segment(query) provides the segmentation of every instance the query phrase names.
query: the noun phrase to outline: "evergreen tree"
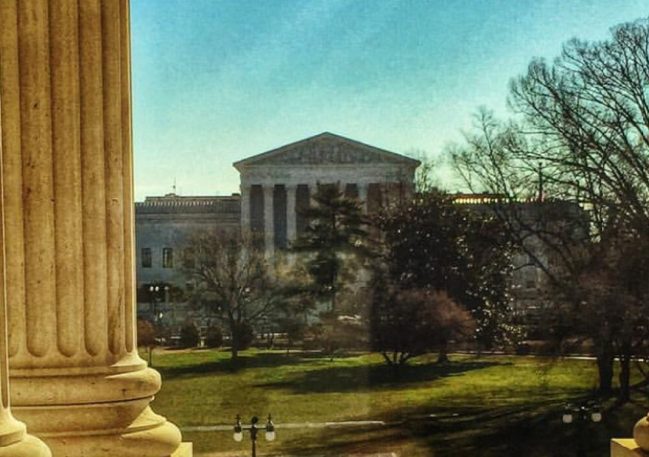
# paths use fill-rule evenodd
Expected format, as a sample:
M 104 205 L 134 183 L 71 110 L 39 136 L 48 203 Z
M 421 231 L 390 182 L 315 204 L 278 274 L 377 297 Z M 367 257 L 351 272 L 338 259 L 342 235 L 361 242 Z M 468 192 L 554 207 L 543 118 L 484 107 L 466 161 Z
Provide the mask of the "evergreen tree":
M 351 279 L 349 264 L 366 254 L 365 241 L 367 234 L 363 227 L 364 222 L 360 205 L 357 200 L 345 197 L 337 185 L 318 185 L 318 191 L 312 198 L 312 205 L 301 213 L 309 221 L 305 230 L 292 246 L 295 252 L 307 254 L 306 269 L 312 280 L 312 290 L 317 298 L 329 301 L 329 311 L 333 316 L 338 312 L 336 300 L 339 293 Z
M 455 204 L 449 196 L 437 191 L 421 193 L 410 203 L 379 214 L 374 221 L 382 233 L 382 259 L 385 265 L 388 284 L 400 291 L 414 290 L 421 291 L 444 291 L 453 302 L 469 310 L 475 319 L 478 342 L 487 347 L 503 343 L 516 334 L 516 327 L 511 324 L 510 299 L 508 291 L 511 268 L 511 244 L 501 223 L 487 211 L 480 211 Z

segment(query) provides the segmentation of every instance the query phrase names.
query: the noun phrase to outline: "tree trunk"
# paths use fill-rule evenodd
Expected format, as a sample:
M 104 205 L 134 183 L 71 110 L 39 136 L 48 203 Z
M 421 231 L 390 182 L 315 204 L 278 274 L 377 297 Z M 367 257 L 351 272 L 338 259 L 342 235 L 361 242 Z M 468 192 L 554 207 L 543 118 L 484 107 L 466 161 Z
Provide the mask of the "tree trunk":
M 390 365 L 391 369 L 391 373 L 393 380 L 398 380 L 401 376 L 401 367 L 404 365 L 400 362 L 398 363 L 391 363 Z
M 597 361 L 599 380 L 599 394 L 605 396 L 609 396 L 612 392 L 613 368 L 614 358 L 612 350 L 609 343 L 604 343 L 604 348 L 597 353 Z
M 622 404 L 630 400 L 630 375 L 631 353 L 631 344 L 627 342 L 622 344 L 620 355 L 620 366 L 619 381 L 620 387 L 618 399 Z
M 441 342 L 438 356 L 437 363 L 445 363 L 449 362 L 448 351 L 448 341 L 444 338 Z
M 239 343 L 239 338 L 237 326 L 236 324 L 235 324 L 231 326 L 231 361 L 236 362 L 238 357 Z

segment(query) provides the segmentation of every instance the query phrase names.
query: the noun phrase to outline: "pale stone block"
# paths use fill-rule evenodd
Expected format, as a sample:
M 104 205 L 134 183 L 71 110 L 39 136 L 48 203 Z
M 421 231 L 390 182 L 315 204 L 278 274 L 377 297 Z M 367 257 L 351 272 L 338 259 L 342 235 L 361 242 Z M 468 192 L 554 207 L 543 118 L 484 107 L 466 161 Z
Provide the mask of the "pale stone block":
M 27 435 L 19 441 L 6 446 L 0 447 L 0 457 L 51 457 L 51 454 L 48 448 L 38 439 L 29 435 Z
M 181 443 L 180 447 L 173 453 L 171 457 L 192 457 L 193 455 L 193 448 L 192 443 L 184 442 L 186 443 Z
M 649 454 L 639 448 L 634 439 L 613 439 L 611 442 L 611 457 L 649 457 Z

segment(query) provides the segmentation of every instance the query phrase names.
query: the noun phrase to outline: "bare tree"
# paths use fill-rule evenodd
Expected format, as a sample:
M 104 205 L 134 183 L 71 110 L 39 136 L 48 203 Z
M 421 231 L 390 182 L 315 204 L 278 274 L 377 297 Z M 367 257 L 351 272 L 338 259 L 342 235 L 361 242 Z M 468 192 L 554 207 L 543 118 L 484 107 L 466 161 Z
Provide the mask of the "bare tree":
M 146 320 L 138 319 L 137 322 L 137 342 L 139 347 L 144 347 L 147 349 L 148 357 L 148 362 L 149 366 L 153 366 L 152 361 L 152 357 L 153 349 L 157 344 L 156 337 L 156 333 L 154 325 L 150 322 Z
M 222 319 L 231 336 L 231 359 L 236 360 L 241 346 L 243 333 L 261 319 L 268 317 L 276 308 L 282 299 L 281 289 L 269 273 L 269 268 L 263 252 L 255 248 L 251 239 L 233 233 L 215 232 L 196 232 L 187 242 L 183 261 L 185 273 L 197 283 L 193 293 L 193 299 L 206 305 Z
M 611 389 L 613 356 L 617 354 L 623 361 L 621 399 L 628 397 L 628 364 L 635 347 L 642 347 L 647 337 L 646 313 L 638 312 L 648 300 L 647 290 L 629 268 L 643 271 L 645 258 L 649 257 L 649 199 L 649 20 L 641 20 L 614 27 L 610 40 L 593 43 L 574 39 L 566 44 L 560 57 L 551 63 L 541 59 L 533 59 L 526 74 L 512 81 L 510 105 L 514 113 L 513 120 L 507 123 L 498 122 L 487 110 L 480 110 L 476 129 L 467 135 L 465 144 L 451 151 L 456 167 L 470 187 L 495 193 L 509 205 L 522 200 L 547 201 L 547 194 L 556 201 L 572 202 L 589 212 L 588 226 L 576 236 L 560 224 L 549 231 L 547 224 L 528 224 L 509 209 L 503 213 L 510 222 L 512 233 L 518 233 L 521 248 L 525 248 L 524 237 L 534 237 L 542 242 L 549 255 L 533 259 L 553 285 L 558 297 L 565 299 L 564 305 L 574 313 L 576 327 L 596 340 L 600 370 L 600 387 L 605 393 Z M 626 282 L 619 274 L 623 270 L 633 278 Z M 605 290 L 596 286 L 610 284 Z

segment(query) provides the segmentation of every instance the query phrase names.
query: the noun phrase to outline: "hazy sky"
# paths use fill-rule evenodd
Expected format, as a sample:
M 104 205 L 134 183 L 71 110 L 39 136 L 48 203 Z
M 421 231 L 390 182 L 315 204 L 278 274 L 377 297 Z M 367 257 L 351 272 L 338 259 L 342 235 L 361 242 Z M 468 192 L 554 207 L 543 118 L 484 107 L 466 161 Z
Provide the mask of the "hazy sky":
M 447 143 L 460 140 L 462 130 L 470 127 L 472 115 L 480 104 L 504 113 L 509 79 L 523 72 L 533 56 L 556 57 L 565 41 L 575 36 L 595 40 L 606 38 L 610 27 L 649 14 L 646 0 L 131 0 L 134 109 L 134 138 L 137 199 L 170 192 L 175 179 L 180 195 L 227 194 L 238 191 L 238 176 L 232 162 L 327 130 L 395 152 L 424 151 L 431 156 L 439 154 Z

